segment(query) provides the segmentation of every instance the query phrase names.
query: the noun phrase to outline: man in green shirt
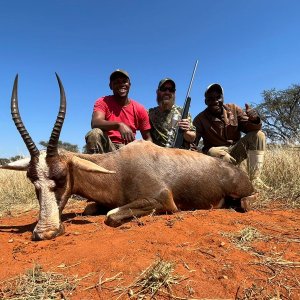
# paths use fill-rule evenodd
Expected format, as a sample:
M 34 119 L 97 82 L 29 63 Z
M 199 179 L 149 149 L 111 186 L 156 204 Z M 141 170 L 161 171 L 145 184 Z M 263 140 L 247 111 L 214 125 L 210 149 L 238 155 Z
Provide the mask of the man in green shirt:
M 175 105 L 176 84 L 171 78 L 165 78 L 160 81 L 156 92 L 157 94 L 157 102 L 158 106 L 149 109 L 149 115 L 151 127 L 151 132 L 152 141 L 156 144 L 163 147 L 172 147 L 173 143 L 174 143 L 177 126 L 184 131 L 184 143 L 183 147 L 186 149 L 190 149 L 190 144 L 194 142 L 196 135 L 195 128 L 192 124 L 192 119 L 190 113 L 187 119 L 180 120 L 183 111 L 182 107 Z

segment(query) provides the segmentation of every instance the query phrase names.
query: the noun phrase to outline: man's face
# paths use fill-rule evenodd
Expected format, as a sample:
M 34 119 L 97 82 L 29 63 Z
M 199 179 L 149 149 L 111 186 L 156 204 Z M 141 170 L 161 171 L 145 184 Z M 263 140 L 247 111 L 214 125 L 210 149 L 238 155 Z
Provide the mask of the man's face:
M 170 110 L 172 110 L 171 109 L 175 102 L 175 92 L 176 90 L 171 82 L 167 81 L 157 90 L 157 102 L 159 106 L 163 111 Z
M 221 114 L 223 110 L 223 101 L 224 103 L 223 95 L 219 92 L 215 91 L 211 91 L 209 92 L 208 92 L 205 98 L 205 102 L 208 107 L 208 109 L 210 112 L 212 114 L 216 116 L 222 115 Z
M 127 97 L 130 89 L 131 84 L 129 78 L 128 78 L 125 76 L 120 75 L 112 80 L 111 81 L 109 86 L 113 92 L 114 95 L 122 98 L 125 97 Z

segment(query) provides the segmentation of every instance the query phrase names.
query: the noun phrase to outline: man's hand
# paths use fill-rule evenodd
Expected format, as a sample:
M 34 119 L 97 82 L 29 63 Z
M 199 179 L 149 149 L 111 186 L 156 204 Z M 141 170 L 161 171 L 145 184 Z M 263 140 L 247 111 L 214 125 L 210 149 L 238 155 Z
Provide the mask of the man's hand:
M 221 155 L 222 160 L 226 161 L 227 162 L 231 163 L 235 165 L 237 164 L 236 160 L 228 153 L 225 153 L 222 157 Z
M 188 119 L 183 119 L 179 121 L 178 120 L 178 124 L 179 128 L 185 132 L 189 130 L 190 130 L 190 123 Z
M 194 151 L 201 152 L 201 150 L 198 146 L 197 147 L 195 143 L 191 143 L 190 146 L 190 150 Z
M 127 143 L 134 141 L 135 138 L 133 133 L 130 127 L 123 123 L 119 123 L 118 131 L 120 132 L 121 136 L 126 142 Z
M 258 114 L 256 110 L 251 109 L 251 108 L 246 102 L 245 106 L 245 110 L 247 115 L 249 119 L 249 121 L 257 121 L 258 117 L 259 118 Z
M 196 135 L 195 131 L 191 131 L 190 128 L 190 123 L 188 119 L 183 119 L 179 121 L 178 120 L 178 124 L 179 128 L 183 131 L 183 137 L 185 141 L 189 143 L 193 143 L 195 139 Z

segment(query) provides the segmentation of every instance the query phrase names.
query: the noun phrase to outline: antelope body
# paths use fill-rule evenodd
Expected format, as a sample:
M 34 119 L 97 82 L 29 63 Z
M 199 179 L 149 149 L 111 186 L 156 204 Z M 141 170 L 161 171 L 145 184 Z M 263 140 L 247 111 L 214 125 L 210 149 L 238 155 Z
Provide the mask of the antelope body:
M 234 166 L 221 160 L 200 153 L 178 149 L 163 148 L 146 141 L 136 141 L 114 152 L 103 154 L 81 154 L 64 151 L 58 151 L 57 146 L 60 132 L 63 124 L 66 107 L 66 101 L 63 87 L 57 75 L 61 96 L 59 113 L 49 141 L 47 151 L 39 151 L 31 139 L 24 126 L 19 115 L 17 95 L 17 76 L 14 85 L 11 106 L 14 121 L 30 153 L 31 158 L 11 163 L 1 167 L 6 169 L 27 170 L 27 175 L 34 185 L 40 206 L 39 220 L 33 232 L 33 240 L 50 239 L 63 233 L 64 229 L 61 219 L 62 212 L 71 194 L 77 194 L 95 202 L 109 209 L 105 221 L 107 225 L 116 227 L 129 220 L 134 216 L 138 217 L 152 213 L 173 212 L 181 210 L 220 208 L 224 206 L 227 196 L 240 201 L 244 210 L 248 209 L 247 202 L 252 200 L 255 196 L 253 187 L 246 173 Z

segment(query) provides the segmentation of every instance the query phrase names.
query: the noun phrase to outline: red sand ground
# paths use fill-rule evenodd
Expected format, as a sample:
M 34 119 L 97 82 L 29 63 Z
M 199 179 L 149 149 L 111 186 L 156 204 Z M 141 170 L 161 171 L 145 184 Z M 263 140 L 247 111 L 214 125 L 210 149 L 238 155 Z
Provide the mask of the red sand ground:
M 126 224 L 118 228 L 110 228 L 103 223 L 104 216 L 81 216 L 85 202 L 66 206 L 63 216 L 66 231 L 64 235 L 49 241 L 31 242 L 31 233 L 36 222 L 38 211 L 32 211 L 16 216 L 8 216 L 0 219 L 0 282 L 22 273 L 38 264 L 42 266 L 43 270 L 82 277 L 89 274 L 89 276 L 81 280 L 73 294 L 65 293 L 62 299 L 117 299 L 119 295 L 112 290 L 118 286 L 125 287 L 132 283 L 138 275 L 158 259 L 175 263 L 174 274 L 186 277 L 180 284 L 171 286 L 173 298 L 163 293 L 156 295 L 156 299 L 300 299 L 300 247 L 299 210 L 287 211 L 274 210 L 240 213 L 230 210 L 220 210 L 185 212 L 169 215 L 144 217 Z M 239 250 L 225 233 L 237 234 L 243 229 L 250 226 L 255 228 L 263 235 L 265 240 L 258 239 L 251 243 L 252 250 L 247 251 Z M 97 286 L 100 276 L 104 280 L 120 273 L 117 277 L 122 279 L 105 283 L 101 287 Z M 118 299 L 129 299 L 128 293 Z M 269 264 L 265 263 L 269 257 Z

